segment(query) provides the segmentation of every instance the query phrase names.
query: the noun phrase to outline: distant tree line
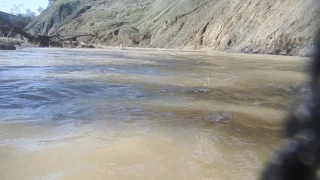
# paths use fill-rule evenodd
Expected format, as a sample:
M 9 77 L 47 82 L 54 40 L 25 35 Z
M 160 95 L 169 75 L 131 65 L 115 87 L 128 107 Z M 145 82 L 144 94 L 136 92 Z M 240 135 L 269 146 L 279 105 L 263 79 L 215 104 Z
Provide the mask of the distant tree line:
M 11 9 L 11 14 L 15 15 L 18 17 L 11 20 L 12 25 L 19 27 L 23 27 L 22 28 L 26 26 L 36 17 L 38 12 L 39 15 L 40 14 L 45 10 L 43 7 L 39 7 L 36 14 L 36 12 L 35 12 L 30 9 L 25 9 L 23 4 L 18 4 L 20 5 L 14 5 Z M 58 0 L 48 0 L 48 6 L 50 6 L 56 2 Z
M 18 27 L 24 27 L 30 23 L 37 15 L 37 14 L 30 9 L 27 9 L 25 10 L 23 5 L 21 4 L 17 5 L 14 5 L 12 9 L 11 10 L 11 14 L 16 15 L 17 18 L 11 19 L 11 24 Z
M 23 28 L 29 24 L 32 20 L 36 18 L 38 14 L 40 14 L 46 9 L 42 7 L 38 7 L 37 12 L 35 12 L 30 9 L 25 9 L 24 5 L 22 4 L 17 4 L 19 5 L 14 5 L 11 9 L 11 14 L 12 14 L 16 16 L 15 18 L 11 18 L 11 25 L 14 26 Z M 58 1 L 59 0 L 48 0 L 48 7 Z

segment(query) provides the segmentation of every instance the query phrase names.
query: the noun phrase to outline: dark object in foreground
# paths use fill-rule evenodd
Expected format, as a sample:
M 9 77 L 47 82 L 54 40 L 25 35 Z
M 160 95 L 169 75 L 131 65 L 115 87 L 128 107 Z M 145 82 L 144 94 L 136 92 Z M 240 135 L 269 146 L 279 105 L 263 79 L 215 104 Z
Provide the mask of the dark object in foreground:
M 16 50 L 16 47 L 14 45 L 0 44 L 0 50 Z
M 281 150 L 276 155 L 272 161 L 268 165 L 265 169 L 262 175 L 262 180 L 313 180 L 317 179 L 317 171 L 319 167 L 320 155 L 320 36 L 318 36 L 315 52 L 310 69 L 310 73 L 311 81 L 309 85 L 309 91 L 305 91 L 303 95 L 303 101 L 294 109 L 292 111 L 288 117 L 286 126 L 285 137 L 286 139 Z

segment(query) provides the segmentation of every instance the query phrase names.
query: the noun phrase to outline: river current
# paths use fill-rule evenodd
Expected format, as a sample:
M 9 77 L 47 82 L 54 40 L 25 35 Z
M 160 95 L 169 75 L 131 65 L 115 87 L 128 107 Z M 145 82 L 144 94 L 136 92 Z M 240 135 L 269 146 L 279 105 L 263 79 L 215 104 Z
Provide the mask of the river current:
M 292 57 L 236 54 L 147 49 L 60 49 L 22 48 L 15 51 L 0 51 L 0 180 L 25 180 L 64 179 L 68 180 L 107 179 L 184 179 L 188 180 L 203 179 L 257 179 L 264 164 L 280 143 L 281 122 L 292 100 L 299 90 L 299 85 L 306 80 L 305 69 L 307 58 Z

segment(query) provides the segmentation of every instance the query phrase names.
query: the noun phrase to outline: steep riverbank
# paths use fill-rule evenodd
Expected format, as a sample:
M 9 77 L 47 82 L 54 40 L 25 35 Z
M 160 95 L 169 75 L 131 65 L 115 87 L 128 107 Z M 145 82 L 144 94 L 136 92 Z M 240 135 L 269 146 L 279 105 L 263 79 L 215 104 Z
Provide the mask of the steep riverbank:
M 46 10 L 26 28 L 30 33 L 52 35 L 58 34 L 67 37 L 86 34 L 91 34 L 91 36 L 79 38 L 79 41 L 90 43 L 114 46 L 148 47 L 159 48 L 198 49 L 238 52 L 294 55 L 305 56 L 310 54 L 312 47 L 314 35 L 319 21 L 319 0 L 272 0 L 268 1 L 258 0 L 249 0 L 245 1 L 239 0 L 228 1 L 218 0 L 126 0 L 122 1 L 114 0 L 59 0 Z

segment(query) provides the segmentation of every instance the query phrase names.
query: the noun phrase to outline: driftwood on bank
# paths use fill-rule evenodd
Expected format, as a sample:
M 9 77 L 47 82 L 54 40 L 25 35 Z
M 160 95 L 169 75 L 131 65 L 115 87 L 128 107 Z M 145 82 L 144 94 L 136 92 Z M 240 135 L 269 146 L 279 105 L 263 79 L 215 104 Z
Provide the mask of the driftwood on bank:
M 53 36 L 51 37 L 59 39 L 57 40 L 61 42 L 62 41 L 75 41 L 80 37 L 89 37 L 87 36 L 92 37 L 97 37 L 96 35 L 90 34 L 85 34 L 83 35 L 78 35 L 66 38 L 63 37 L 59 35 Z
M 62 37 L 61 35 L 57 34 L 53 36 L 41 35 L 33 35 L 27 32 L 21 28 L 17 27 L 13 27 L 6 25 L 0 25 L 0 31 L 4 31 L 11 32 L 19 34 L 24 37 L 28 39 L 29 42 L 34 43 L 39 43 L 39 46 L 42 47 L 56 46 L 60 46 L 62 42 L 69 41 L 77 41 L 78 38 L 83 37 L 98 37 L 98 34 L 88 34 L 78 35 L 70 37 Z

